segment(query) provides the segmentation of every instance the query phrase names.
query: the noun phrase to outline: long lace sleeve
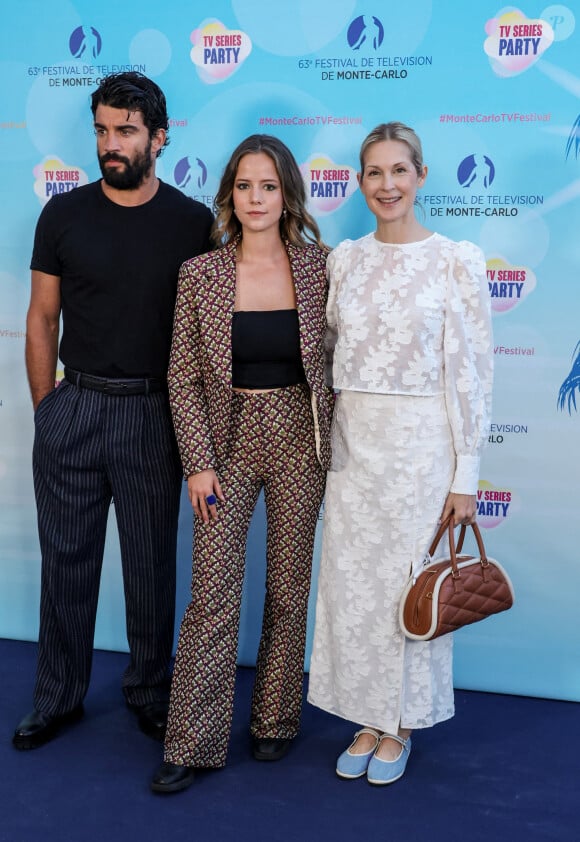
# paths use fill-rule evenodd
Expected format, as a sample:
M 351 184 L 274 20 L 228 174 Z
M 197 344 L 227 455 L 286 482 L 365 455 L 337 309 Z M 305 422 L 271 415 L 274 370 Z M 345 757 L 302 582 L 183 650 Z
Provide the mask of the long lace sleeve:
M 341 268 L 337 259 L 337 253 L 335 249 L 327 258 L 326 271 L 329 284 L 329 288 L 326 311 L 326 315 L 327 327 L 324 346 L 325 350 L 325 379 L 326 385 L 332 388 L 333 384 L 333 365 L 334 351 L 338 336 L 337 312 L 336 307 L 339 282 L 339 273 Z
M 465 241 L 457 244 L 449 272 L 444 337 L 444 372 L 446 405 L 452 431 L 456 456 L 456 469 L 451 491 L 464 494 L 476 494 L 481 453 L 489 433 L 493 371 L 493 348 L 490 301 L 483 252 L 473 244 Z
M 195 259 L 184 263 L 180 269 L 168 377 L 169 397 L 174 426 L 185 477 L 214 466 L 215 462 L 204 382 L 201 354 L 202 347 L 195 298 Z

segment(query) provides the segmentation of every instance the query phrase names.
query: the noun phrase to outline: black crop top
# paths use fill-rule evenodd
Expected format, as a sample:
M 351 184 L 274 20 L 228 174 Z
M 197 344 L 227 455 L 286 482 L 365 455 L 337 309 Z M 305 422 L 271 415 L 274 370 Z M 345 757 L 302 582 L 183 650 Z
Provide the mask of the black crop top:
M 232 385 L 237 388 L 254 389 L 281 388 L 306 382 L 301 356 L 298 315 L 295 309 L 268 311 L 235 311 L 232 324 Z

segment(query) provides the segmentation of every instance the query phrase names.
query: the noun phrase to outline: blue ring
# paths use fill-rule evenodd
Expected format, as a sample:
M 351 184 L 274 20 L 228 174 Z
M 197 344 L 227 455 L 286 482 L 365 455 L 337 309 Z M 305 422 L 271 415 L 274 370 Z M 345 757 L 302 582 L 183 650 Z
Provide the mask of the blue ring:
M 209 494 L 211 495 L 206 496 L 205 500 L 208 505 L 215 505 L 217 501 L 216 496 L 213 494 Z

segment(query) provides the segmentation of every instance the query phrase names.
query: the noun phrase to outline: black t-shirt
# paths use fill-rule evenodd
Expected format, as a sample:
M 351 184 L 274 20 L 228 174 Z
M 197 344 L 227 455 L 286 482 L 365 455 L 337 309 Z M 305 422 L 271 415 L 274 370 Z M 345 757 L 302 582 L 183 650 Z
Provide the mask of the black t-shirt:
M 99 181 L 51 198 L 40 215 L 36 229 L 31 269 L 60 277 L 63 331 L 59 355 L 65 366 L 95 375 L 109 377 L 150 377 L 165 378 L 168 364 L 178 272 L 183 261 L 210 250 L 209 233 L 213 218 L 208 208 L 186 196 L 175 188 L 160 181 L 156 196 L 145 204 L 127 207 L 112 202 L 104 194 Z

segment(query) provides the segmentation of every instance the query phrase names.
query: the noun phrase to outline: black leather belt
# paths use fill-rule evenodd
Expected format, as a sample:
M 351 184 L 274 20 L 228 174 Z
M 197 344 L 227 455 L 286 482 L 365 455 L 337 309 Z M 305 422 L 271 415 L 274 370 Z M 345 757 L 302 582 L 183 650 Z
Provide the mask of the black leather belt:
M 98 377 L 65 367 L 64 374 L 66 380 L 77 387 L 96 391 L 115 396 L 129 396 L 147 394 L 162 391 L 166 386 L 163 380 L 152 378 L 127 378 L 119 379 Z

